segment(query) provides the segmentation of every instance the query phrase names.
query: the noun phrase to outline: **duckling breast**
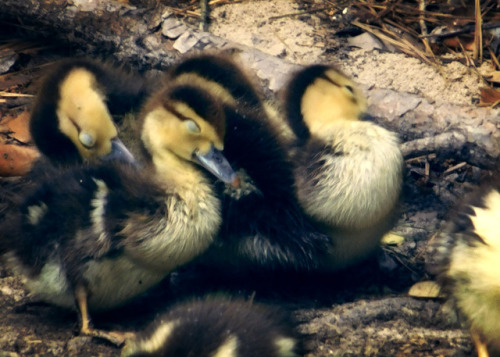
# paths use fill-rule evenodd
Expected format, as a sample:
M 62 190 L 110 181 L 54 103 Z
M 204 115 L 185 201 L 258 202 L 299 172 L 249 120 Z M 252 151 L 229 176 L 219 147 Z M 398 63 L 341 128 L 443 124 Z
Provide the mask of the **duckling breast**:
M 352 121 L 333 123 L 327 131 L 324 139 L 312 137 L 303 150 L 297 150 L 296 156 L 297 163 L 295 171 L 298 198 L 307 213 L 314 219 L 328 226 L 349 230 L 363 229 L 375 224 L 392 212 L 400 194 L 402 182 L 403 160 L 397 136 L 393 133 L 372 123 Z
M 13 252 L 9 252 L 4 257 L 8 265 L 17 276 L 21 277 L 22 282 L 30 292 L 35 293 L 37 297 L 44 301 L 46 301 L 55 305 L 67 308 L 75 308 L 74 295 L 70 282 L 67 277 L 62 264 L 56 253 L 51 256 L 43 266 L 40 271 L 35 273 L 27 266 L 23 263 L 18 258 Z
M 213 241 L 221 225 L 220 202 L 208 186 L 200 185 L 189 191 L 178 191 L 167 195 L 165 199 L 165 211 L 159 213 L 157 217 L 150 217 L 134 215 L 129 217 L 120 234 L 126 237 L 125 251 L 134 260 L 152 270 L 168 272 L 175 268 L 188 262 L 206 250 Z
M 121 306 L 143 293 L 161 281 L 167 275 L 162 271 L 154 270 L 139 264 L 126 255 L 118 255 L 118 256 L 89 261 L 86 265 L 83 275 L 83 279 L 88 282 L 87 287 L 91 293 L 88 300 L 88 305 L 90 309 L 94 311 L 105 310 Z

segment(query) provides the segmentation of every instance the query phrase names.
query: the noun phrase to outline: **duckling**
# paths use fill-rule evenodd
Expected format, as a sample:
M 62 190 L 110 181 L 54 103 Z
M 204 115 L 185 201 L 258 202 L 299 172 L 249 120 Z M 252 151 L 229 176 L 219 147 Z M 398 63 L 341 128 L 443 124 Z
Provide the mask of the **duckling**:
M 108 64 L 88 59 L 67 59 L 57 63 L 42 81 L 31 113 L 30 130 L 33 140 L 40 152 L 57 165 L 82 162 L 99 158 L 113 159 L 117 158 L 132 162 L 132 155 L 117 136 L 117 130 L 112 115 L 122 114 L 139 107 L 147 91 L 145 81 L 140 77 Z
M 325 251 L 328 237 L 317 230 L 303 214 L 293 192 L 294 182 L 292 165 L 287 159 L 285 148 L 281 143 L 276 129 L 268 119 L 260 94 L 247 74 L 230 56 L 219 53 L 203 53 L 183 60 L 169 71 L 168 80 L 180 83 L 189 83 L 213 95 L 223 106 L 226 117 L 226 132 L 224 154 L 240 178 L 240 186 L 236 188 L 220 182 L 216 183 L 222 202 L 222 212 L 223 222 L 218 239 L 204 258 L 213 266 L 230 266 L 246 269 L 312 270 L 317 266 L 318 257 Z
M 479 357 L 486 357 L 490 355 L 500 355 L 500 280 L 499 276 L 500 268 L 500 234 L 497 229 L 500 222 L 500 179 L 493 183 L 485 185 L 468 197 L 435 243 L 436 253 L 434 257 L 440 270 L 440 279 L 443 284 L 444 290 L 454 303 L 460 314 L 464 316 L 470 330 Z
M 225 298 L 213 298 L 178 304 L 166 313 L 159 316 L 146 330 L 127 342 L 122 351 L 121 357 L 158 356 L 174 356 L 178 357 L 187 356 L 207 357 L 212 356 L 254 357 L 288 357 L 299 356 L 299 343 L 292 327 L 286 320 L 280 311 L 239 299 L 232 300 Z
M 191 260 L 205 250 L 212 242 L 220 227 L 220 202 L 209 179 L 201 166 L 225 182 L 234 182 L 236 175 L 222 155 L 224 131 L 224 115 L 220 106 L 205 93 L 187 85 L 168 86 L 154 94 L 148 101 L 141 116 L 141 137 L 147 161 L 142 169 L 123 162 L 100 163 L 70 167 L 42 182 L 38 182 L 35 190 L 26 197 L 24 203 L 4 221 L 1 228 L 3 245 L 8 244 L 5 258 L 12 270 L 21 276 L 28 289 L 49 303 L 68 308 L 76 307 L 81 319 L 81 333 L 106 339 L 121 345 L 126 335 L 116 332 L 107 332 L 90 328 L 89 311 L 108 309 L 122 305 L 159 282 L 173 269 Z
M 331 240 L 329 251 L 323 267 L 328 270 L 342 268 L 362 260 L 376 249 L 384 233 L 390 229 L 394 221 L 395 213 L 401 190 L 404 163 L 397 135 L 371 122 L 361 120 L 367 108 L 366 100 L 359 88 L 340 71 L 329 65 L 316 64 L 303 68 L 292 76 L 282 95 L 284 117 L 296 137 L 290 149 L 290 159 L 294 162 L 295 192 L 304 211 Z

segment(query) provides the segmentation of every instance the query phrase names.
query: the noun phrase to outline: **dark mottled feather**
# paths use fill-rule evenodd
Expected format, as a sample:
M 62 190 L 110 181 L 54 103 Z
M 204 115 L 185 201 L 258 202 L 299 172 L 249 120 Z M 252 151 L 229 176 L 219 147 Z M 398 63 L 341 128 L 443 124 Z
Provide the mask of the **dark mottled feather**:
M 239 111 L 227 106 L 226 110 L 227 122 L 227 131 L 224 153 L 235 170 L 243 169 L 250 178 L 257 189 L 238 198 L 228 194 L 223 194 L 224 187 L 219 186 L 222 196 L 224 218 L 221 233 L 222 244 L 237 244 L 237 251 L 246 255 L 247 262 L 239 260 L 240 264 L 245 263 L 249 265 L 256 264 L 269 268 L 312 269 L 319 263 L 318 258 L 324 253 L 329 239 L 312 225 L 304 215 L 294 195 L 294 183 L 291 163 L 287 159 L 283 148 L 269 123 L 263 118 L 257 119 L 252 113 Z
M 39 177 L 31 193 L 23 194 L 26 198 L 17 209 L 10 212 L 0 230 L 6 233 L 4 238 L 7 245 L 25 265 L 31 267 L 33 274 L 37 274 L 58 246 L 63 263 L 67 267 L 69 277 L 77 279 L 78 271 L 72 271 L 72 267 L 78 268 L 86 260 L 116 253 L 121 247 L 120 243 L 123 238 L 120 233 L 130 213 L 149 215 L 166 214 L 163 201 L 153 199 L 163 197 L 161 191 L 146 175 L 129 165 L 108 163 L 104 165 L 78 166 L 53 172 L 50 177 Z M 96 179 L 105 183 L 107 192 L 103 199 L 104 211 L 102 217 L 105 227 L 104 231 L 94 232 L 92 220 L 93 203 L 98 189 Z M 46 206 L 46 211 L 35 224 L 29 221 L 29 208 Z M 106 239 L 99 235 L 106 233 Z M 77 240 L 77 234 L 81 234 Z
M 235 347 L 234 355 L 241 357 L 276 357 L 285 355 L 280 353 L 277 342 L 285 337 L 296 343 L 291 350 L 297 356 L 302 350 L 293 327 L 288 318 L 281 310 L 241 300 L 232 300 L 216 297 L 180 304 L 174 307 L 168 312 L 162 315 L 134 340 L 128 342 L 124 349 L 126 357 L 153 356 L 170 356 L 183 357 L 191 356 L 204 357 L 213 356 L 219 348 L 229 341 L 231 337 L 236 338 L 237 343 Z M 146 342 L 160 326 L 174 321 L 178 321 L 168 338 L 154 351 L 146 352 L 140 344 Z

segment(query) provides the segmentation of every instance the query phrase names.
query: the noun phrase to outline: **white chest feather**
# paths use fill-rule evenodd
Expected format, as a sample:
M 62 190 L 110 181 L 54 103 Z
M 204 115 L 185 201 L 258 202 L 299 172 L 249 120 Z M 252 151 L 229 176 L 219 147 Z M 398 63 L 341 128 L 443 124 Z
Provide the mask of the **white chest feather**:
M 308 214 L 317 220 L 331 226 L 335 226 L 344 229 L 362 229 L 368 227 L 387 215 L 394 208 L 400 193 L 402 181 L 403 158 L 399 148 L 398 138 L 392 133 L 371 123 L 365 122 L 345 122 L 331 128 L 332 132 L 330 140 L 333 152 L 318 157 L 317 162 L 322 164 L 320 168 L 307 177 L 299 174 L 303 171 L 298 169 L 296 177 L 299 199 Z

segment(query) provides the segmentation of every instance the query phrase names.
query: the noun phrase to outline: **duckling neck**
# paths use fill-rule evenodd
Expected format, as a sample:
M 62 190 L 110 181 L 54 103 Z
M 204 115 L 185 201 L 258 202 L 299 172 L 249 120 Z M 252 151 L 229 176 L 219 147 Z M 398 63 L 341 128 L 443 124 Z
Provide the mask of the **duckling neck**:
M 325 140 L 329 140 L 338 135 L 339 131 L 348 129 L 349 128 L 356 127 L 359 121 L 354 120 L 346 118 L 335 118 L 335 120 L 319 120 L 315 122 L 308 123 L 309 133 L 310 131 L 311 136 L 319 137 Z
M 208 200 L 213 201 L 218 201 L 215 196 L 210 182 L 195 164 L 179 158 L 173 154 L 164 154 L 164 156 L 152 158 L 156 173 L 156 177 L 161 184 L 165 184 L 167 191 L 173 190 L 186 202 L 187 206 L 196 211 L 200 203 Z

